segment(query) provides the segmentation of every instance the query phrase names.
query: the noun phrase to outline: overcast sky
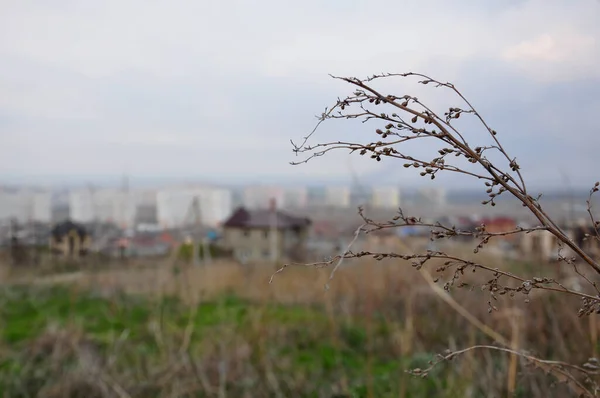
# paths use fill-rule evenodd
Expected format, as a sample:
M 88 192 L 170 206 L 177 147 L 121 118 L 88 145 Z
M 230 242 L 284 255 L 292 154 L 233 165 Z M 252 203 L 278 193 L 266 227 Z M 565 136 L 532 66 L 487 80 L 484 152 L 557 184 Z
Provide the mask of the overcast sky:
M 391 0 L 295 1 L 106 0 L 102 1 L 55 0 L 22 0 L 3 3 L 0 15 L 0 178 L 32 178 L 93 180 L 127 173 L 134 177 L 193 177 L 232 181 L 347 180 L 351 167 L 364 178 L 408 184 L 420 181 L 416 173 L 392 162 L 377 163 L 338 152 L 297 167 L 287 163 L 295 159 L 289 140 L 301 138 L 314 126 L 315 116 L 338 97 L 350 93 L 352 88 L 329 78 L 328 73 L 362 77 L 373 73 L 419 71 L 456 84 L 499 132 L 509 152 L 520 159 L 526 175 L 535 185 L 560 185 L 566 176 L 574 186 L 589 186 L 600 177 L 597 165 L 600 128 L 596 121 L 600 112 L 600 0 L 412 1 Z M 325 125 L 313 142 L 368 137 L 372 130 L 357 122 Z M 396 94 L 415 86 L 391 85 Z M 441 184 L 457 183 L 447 177 Z

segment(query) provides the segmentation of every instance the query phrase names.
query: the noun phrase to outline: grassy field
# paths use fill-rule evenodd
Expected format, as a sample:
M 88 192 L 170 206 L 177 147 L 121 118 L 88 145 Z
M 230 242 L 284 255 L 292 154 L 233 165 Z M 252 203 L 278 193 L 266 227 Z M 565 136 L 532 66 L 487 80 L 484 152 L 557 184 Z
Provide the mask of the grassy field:
M 401 261 L 365 261 L 349 263 L 337 273 L 328 292 L 323 288 L 331 270 L 296 267 L 277 275 L 272 284 L 267 283 L 274 269 L 266 266 L 246 267 L 224 262 L 202 268 L 166 263 L 117 269 L 91 270 L 58 276 L 53 280 L 39 280 L 3 286 L 0 291 L 0 388 L 3 397 L 504 397 L 514 385 L 518 397 L 569 397 L 571 393 L 546 375 L 520 364 L 515 380 L 510 378 L 510 358 L 502 353 L 476 350 L 449 364 L 441 364 L 425 379 L 407 375 L 406 369 L 425 368 L 436 353 L 477 344 L 489 344 L 492 340 L 453 310 L 431 290 L 417 271 Z M 496 304 L 501 310 L 488 315 L 485 292 L 460 290 L 452 293 L 457 302 L 485 324 L 542 357 L 581 363 L 597 352 L 597 324 L 576 317 L 577 302 L 550 295 L 534 296 L 527 305 L 522 298 L 506 299 Z

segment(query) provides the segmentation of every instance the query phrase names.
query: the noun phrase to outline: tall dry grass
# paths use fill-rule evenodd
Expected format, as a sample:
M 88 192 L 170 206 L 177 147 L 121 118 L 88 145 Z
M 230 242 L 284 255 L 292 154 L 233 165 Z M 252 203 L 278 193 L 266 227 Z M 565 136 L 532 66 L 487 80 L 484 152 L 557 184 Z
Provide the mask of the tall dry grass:
M 554 386 L 551 377 L 529 368 L 516 357 L 486 351 L 472 352 L 451 365 L 441 365 L 441 373 L 430 376 L 431 381 L 413 380 L 403 370 L 449 348 L 453 350 L 476 344 L 491 344 L 493 339 L 475 324 L 459 314 L 433 291 L 420 273 L 402 260 L 363 260 L 346 261 L 325 291 L 331 270 L 297 266 L 288 268 L 268 283 L 276 268 L 262 265 L 244 266 L 223 260 L 207 266 L 194 266 L 173 262 L 148 266 L 141 265 L 105 270 L 87 270 L 70 277 L 55 277 L 50 283 L 66 282 L 74 302 L 79 295 L 92 291 L 109 300 L 124 295 L 141 295 L 158 304 L 166 297 L 178 296 L 185 305 L 188 321 L 173 330 L 160 325 L 165 313 L 158 311 L 148 322 L 161 361 L 172 372 L 157 379 L 158 368 L 149 371 L 140 356 L 126 381 L 117 366 L 103 368 L 103 381 L 93 385 L 96 396 L 141 396 L 140 383 L 153 385 L 155 396 L 263 396 L 389 396 L 410 397 L 427 392 L 449 397 L 501 396 L 556 397 L 570 396 L 565 386 Z M 577 318 L 577 301 L 545 294 L 534 297 L 526 304 L 521 296 L 511 299 L 503 297 L 495 304 L 500 310 L 488 314 L 486 292 L 466 289 L 451 291 L 452 299 L 487 328 L 505 337 L 514 347 L 525 348 L 542 357 L 580 363 L 597 353 L 598 324 Z M 196 325 L 192 320 L 202 315 L 202 304 L 217 302 L 225 295 L 234 296 L 249 303 L 248 321 L 242 325 L 224 321 L 203 332 L 202 340 L 195 340 Z M 327 355 L 313 349 L 316 343 L 331 348 L 339 370 L 328 370 L 325 386 L 315 384 L 318 377 L 324 377 L 324 369 L 316 376 L 309 371 L 300 371 L 290 358 L 281 354 L 282 347 L 304 345 L 313 356 Z M 398 358 L 400 365 L 388 395 L 381 395 L 379 374 L 382 362 Z M 272 305 L 310 309 L 297 324 L 283 318 L 272 319 L 269 311 Z M 58 344 L 72 334 L 78 336 L 76 340 L 86 341 L 85 333 L 74 324 L 66 324 L 60 333 L 55 330 L 48 335 Z M 348 358 L 360 358 L 363 378 L 358 381 L 348 367 Z M 112 350 L 133 350 L 116 336 L 111 342 Z M 502 260 L 482 254 L 477 260 L 500 265 Z M 484 275 L 470 275 L 472 282 L 481 281 Z M 84 382 L 72 376 L 69 383 Z M 427 385 L 416 391 L 415 383 Z M 141 381 L 132 382 L 132 373 Z M 358 394 L 357 383 L 362 386 Z

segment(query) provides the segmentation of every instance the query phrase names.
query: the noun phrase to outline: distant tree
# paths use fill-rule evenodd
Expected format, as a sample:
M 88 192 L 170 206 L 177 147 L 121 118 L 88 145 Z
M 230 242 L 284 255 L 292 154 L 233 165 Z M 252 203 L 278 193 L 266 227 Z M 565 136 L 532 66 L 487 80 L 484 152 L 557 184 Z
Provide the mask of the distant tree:
M 319 267 L 334 265 L 332 275 L 344 259 L 370 257 L 379 260 L 386 258 L 398 258 L 410 261 L 417 270 L 426 271 L 428 263 L 436 263 L 440 278 L 431 281 L 431 285 L 442 292 L 471 285 L 460 282 L 467 271 L 482 271 L 490 274 L 486 283 L 480 287 L 490 294 L 489 312 L 499 310 L 495 304 L 498 296 L 527 297 L 534 290 L 544 290 L 581 298 L 579 317 L 596 316 L 600 311 L 600 291 L 597 283 L 600 279 L 600 264 L 561 228 L 544 209 L 540 201 L 541 195 L 534 197 L 527 186 L 516 158 L 512 157 L 499 140 L 499 135 L 453 84 L 439 81 L 419 73 L 373 75 L 364 79 L 331 76 L 353 86 L 353 92 L 348 96 L 338 100 L 320 116 L 316 128 L 298 144 L 292 142 L 296 155 L 306 155 L 299 161 L 291 164 L 301 164 L 334 150 L 346 150 L 380 161 L 387 158 L 402 161 L 403 167 L 416 170 L 423 177 L 433 179 L 441 172 L 457 173 L 481 181 L 487 196 L 481 205 L 494 206 L 499 195 L 511 195 L 523 204 L 538 222 L 537 226 L 501 232 L 489 232 L 483 224 L 474 230 L 460 230 L 454 226 L 425 221 L 421 218 L 405 214 L 401 209 L 393 219 L 385 221 L 374 221 L 358 209 L 365 223 L 356 233 L 418 225 L 429 227 L 432 241 L 461 236 L 469 236 L 477 239 L 476 253 L 496 237 L 545 231 L 554 235 L 560 246 L 557 255 L 562 271 L 559 277 L 542 276 L 530 278 L 451 255 L 442 251 L 428 250 L 422 253 L 395 253 L 353 252 L 350 247 L 342 254 L 326 262 L 312 264 Z M 412 369 L 413 374 L 424 376 L 437 364 L 471 350 L 480 348 L 498 350 L 519 356 L 531 364 L 555 376 L 559 381 L 567 383 L 578 396 L 595 397 L 598 390 L 598 361 L 593 359 L 581 366 L 536 358 L 514 347 L 499 335 L 492 333 L 497 345 L 470 347 L 441 355 L 426 369 Z M 420 84 L 448 90 L 461 101 L 462 105 L 448 108 L 442 115 L 414 96 L 387 94 L 374 87 L 375 82 L 393 78 L 416 78 Z M 343 140 L 310 144 L 321 123 L 332 119 L 348 119 L 377 124 L 372 141 L 356 142 Z M 590 191 L 586 206 L 591 227 L 583 239 L 600 241 L 599 225 L 592 211 L 592 197 L 600 188 L 597 181 Z M 467 139 L 467 132 L 459 129 L 457 119 L 473 116 L 482 128 L 477 137 Z M 431 158 L 415 157 L 408 143 L 422 140 L 432 152 Z M 578 277 L 581 288 L 574 288 L 559 278 Z M 451 276 L 446 281 L 439 282 L 449 271 Z M 567 247 L 572 254 L 564 255 Z M 443 282 L 443 290 L 437 286 Z M 474 140 L 482 143 L 473 145 Z

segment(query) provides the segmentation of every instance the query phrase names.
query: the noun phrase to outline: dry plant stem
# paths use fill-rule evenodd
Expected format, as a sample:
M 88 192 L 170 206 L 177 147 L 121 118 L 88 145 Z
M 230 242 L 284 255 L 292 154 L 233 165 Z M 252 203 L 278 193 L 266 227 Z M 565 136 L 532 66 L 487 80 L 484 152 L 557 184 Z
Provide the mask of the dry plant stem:
M 363 224 L 357 228 L 354 234 L 354 237 L 340 257 L 338 262 L 332 270 L 328 279 L 328 281 L 325 286 L 325 290 L 329 290 L 329 283 L 334 277 L 335 273 L 337 270 L 341 265 L 343 261 L 350 252 L 351 248 L 358 238 L 365 225 L 366 224 Z
M 588 198 L 586 202 L 587 208 L 587 212 L 591 221 L 592 227 L 595 233 L 594 238 L 600 242 L 600 221 L 596 220 L 593 214 L 592 207 L 592 203 L 593 195 L 600 190 L 600 182 L 596 182 L 594 186 L 590 191 Z
M 184 336 L 179 352 L 182 356 L 188 351 L 194 329 L 194 322 L 196 318 L 199 306 L 198 304 L 193 304 L 190 308 L 190 312 L 188 317 L 188 321 L 184 332 Z
M 329 276 L 328 281 L 325 285 L 325 289 L 329 291 L 329 283 L 334 277 L 335 273 L 342 263 L 345 258 L 352 258 L 350 250 L 352 246 L 356 241 L 363 230 L 365 224 L 363 224 L 355 230 L 354 237 L 347 247 L 345 251 L 340 255 L 336 256 L 328 261 L 318 263 L 304 264 L 294 263 L 286 264 L 282 265 L 279 269 L 270 276 L 269 283 L 270 285 L 273 281 L 275 276 L 276 275 L 284 271 L 288 266 L 293 265 L 302 265 L 308 267 L 314 267 L 319 268 L 328 266 L 337 260 L 338 261 Z
M 499 232 L 488 232 L 484 223 L 470 232 L 436 223 L 425 222 L 418 218 L 405 216 L 401 210 L 391 221 L 377 222 L 366 217 L 360 208 L 359 213 L 364 221 L 345 252 L 327 261 L 303 265 L 311 267 L 322 268 L 336 263 L 330 275 L 329 282 L 333 279 L 335 272 L 346 258 L 372 257 L 378 261 L 387 258 L 408 260 L 421 273 L 432 289 L 454 309 L 474 326 L 505 347 L 475 346 L 443 356 L 441 360 L 448 360 L 457 355 L 479 348 L 495 349 L 511 354 L 511 364 L 507 389 L 514 390 L 516 382 L 516 357 L 520 357 L 569 384 L 572 389 L 583 396 L 594 396 L 569 371 L 580 372 L 588 377 L 597 372 L 560 362 L 541 360 L 517 350 L 518 332 L 514 324 L 512 345 L 502 336 L 488 328 L 452 299 L 447 293 L 467 270 L 482 270 L 494 276 L 481 287 L 489 292 L 488 311 L 498 310 L 492 303 L 499 295 L 520 293 L 527 295 L 534 289 L 563 293 L 583 299 L 579 316 L 600 313 L 600 290 L 593 278 L 587 276 L 584 267 L 600 277 L 600 264 L 566 234 L 541 206 L 539 200 L 530 195 L 516 159 L 510 156 L 499 140 L 497 134 L 456 87 L 417 73 L 381 74 L 362 79 L 331 76 L 352 85 L 355 89 L 353 94 L 336 102 L 331 108 L 325 110 L 314 129 L 297 145 L 292 142 L 296 154 L 306 154 L 306 159 L 291 164 L 301 164 L 334 150 L 344 149 L 364 155 L 369 154 L 372 159 L 380 162 L 384 157 L 406 161 L 404 167 L 424 170 L 419 174 L 434 179 L 438 172 L 453 172 L 475 178 L 485 183 L 489 199 L 481 203 L 496 206 L 495 198 L 506 192 L 516 198 L 540 222 L 539 226 Z M 594 289 L 595 293 L 588 293 L 567 287 L 555 279 L 544 277 L 526 278 L 442 252 L 429 250 L 424 254 L 381 253 L 368 251 L 352 252 L 351 247 L 361 231 L 368 233 L 389 228 L 399 228 L 408 226 L 430 227 L 431 240 L 458 237 L 468 237 L 480 241 L 474 251 L 476 253 L 492 239 L 546 230 L 556 238 L 561 248 L 557 256 Z M 429 84 L 450 90 L 466 105 L 465 109 L 453 107 L 441 116 L 417 98 L 409 95 L 384 95 L 369 83 L 383 78 L 417 76 L 422 84 Z M 378 140 L 368 143 L 340 141 L 312 145 L 307 144 L 322 123 L 330 119 L 359 119 L 363 122 L 376 121 L 385 123 L 385 127 L 376 130 Z M 452 123 L 462 115 L 475 116 L 493 143 L 472 148 L 464 134 Z M 429 139 L 443 145 L 434 159 L 418 159 L 398 150 L 401 145 L 418 140 Z M 453 277 L 441 288 L 423 266 L 432 260 L 444 262 L 437 266 L 436 272 L 453 271 Z M 600 183 L 595 183 L 587 202 L 589 216 L 595 231 L 595 238 L 600 240 L 600 222 L 596 221 L 591 208 L 592 195 L 599 190 Z M 453 156 L 479 167 L 475 171 L 452 163 Z M 399 113 L 389 113 L 372 110 L 381 104 Z M 562 255 L 562 247 L 571 249 L 576 257 L 568 258 Z M 486 155 L 493 151 L 501 155 L 501 161 L 493 161 Z M 428 370 L 412 372 L 424 376 Z M 287 263 L 271 277 L 285 269 Z M 577 258 L 582 259 L 584 264 L 576 263 Z M 460 283 L 459 287 L 466 287 L 467 283 Z M 596 384 L 589 378 L 590 384 Z
M 123 387 L 122 387 L 112 378 L 108 375 L 106 374 L 100 374 L 100 379 L 101 377 L 102 382 L 109 386 L 115 393 L 119 398 L 131 398 L 131 395 L 126 392 Z
M 600 265 L 569 238 L 565 232 L 548 216 L 537 200 L 531 197 L 528 193 L 516 159 L 510 157 L 499 141 L 496 132 L 490 128 L 482 117 L 462 94 L 453 84 L 440 82 L 422 74 L 413 73 L 403 74 L 379 74 L 362 80 L 357 78 L 333 77 L 351 84 L 358 88 L 354 95 L 341 100 L 323 114 L 314 130 L 304 138 L 300 145 L 293 144 L 295 153 L 313 152 L 306 160 L 292 164 L 303 163 L 314 157 L 323 155 L 330 150 L 343 148 L 358 151 L 362 154 L 369 152 L 378 160 L 383 156 L 407 160 L 414 162 L 415 167 L 426 167 L 426 173 L 434 178 L 436 172 L 442 170 L 460 173 L 488 181 L 513 195 L 526 206 L 545 228 L 586 262 L 596 273 L 600 274 Z M 432 83 L 438 87 L 448 88 L 467 104 L 468 109 L 451 108 L 446 118 L 442 118 L 414 97 L 406 96 L 400 97 L 382 94 L 367 83 L 376 79 L 415 76 L 425 79 L 419 82 L 425 84 Z M 324 120 L 331 119 L 353 119 L 362 117 L 366 120 L 376 119 L 388 122 L 387 131 L 381 133 L 384 138 L 390 135 L 398 135 L 401 139 L 391 142 L 378 142 L 367 145 L 354 143 L 340 142 L 307 146 L 307 142 Z M 485 175 L 473 173 L 441 161 L 433 162 L 419 160 L 401 153 L 391 146 L 418 138 L 434 138 L 443 142 L 472 163 L 478 163 L 485 171 Z M 462 114 L 474 114 L 482 124 L 495 143 L 492 147 L 480 148 L 471 148 L 465 138 L 450 122 L 452 118 L 457 118 Z M 425 123 L 437 127 L 439 131 L 417 128 L 409 124 L 396 114 L 376 113 L 365 108 L 364 103 L 387 104 L 413 117 L 413 123 L 420 119 Z M 500 152 L 509 163 L 511 170 L 517 174 L 517 179 L 488 160 L 484 155 L 484 150 L 493 148 Z M 342 113 L 346 107 L 357 104 L 362 110 L 358 113 Z M 407 130 L 414 134 L 410 136 L 401 136 L 392 130 L 396 128 Z M 409 100 L 425 109 L 421 112 L 409 106 Z M 327 147 L 315 153 L 315 148 Z
M 514 394 L 516 386 L 517 371 L 518 363 L 518 356 L 513 353 L 510 354 L 509 375 L 508 373 L 507 388 L 510 395 Z M 518 351 L 519 347 L 519 330 L 517 321 L 515 319 L 511 319 L 511 349 L 517 351 Z
M 498 343 L 504 346 L 509 346 L 508 340 L 498 333 L 480 321 L 467 310 L 458 303 L 445 291 L 436 284 L 431 275 L 425 268 L 421 268 L 420 273 L 433 291 L 453 309 L 475 327 Z
M 426 369 L 415 369 L 408 372 L 414 375 L 424 376 L 439 364 L 445 361 L 449 361 L 461 355 L 471 351 L 480 349 L 500 351 L 521 357 L 540 369 L 552 374 L 559 379 L 559 381 L 568 383 L 571 388 L 581 396 L 588 397 L 595 397 L 597 396 L 580 383 L 572 374 L 564 369 L 568 369 L 588 375 L 594 375 L 598 373 L 581 367 L 560 361 L 543 360 L 527 354 L 508 348 L 489 345 L 476 345 L 461 350 L 450 352 L 445 355 L 442 355 Z
M 600 296 L 600 290 L 597 285 L 596 283 L 591 280 L 584 274 L 580 271 L 575 262 L 574 259 L 568 258 L 562 255 L 563 246 L 561 242 L 559 242 L 558 257 L 559 261 L 564 261 L 566 264 L 571 265 L 576 274 L 577 274 L 583 279 L 591 286 L 595 289 L 595 290 Z
M 552 279 L 546 278 L 544 282 L 525 279 L 506 271 L 486 266 L 472 261 L 464 260 L 458 257 L 439 252 L 429 252 L 426 254 L 404 254 L 384 252 L 366 252 L 366 251 L 355 253 L 350 251 L 343 255 L 338 255 L 327 261 L 323 261 L 304 264 L 297 264 L 295 263 L 285 264 L 272 275 L 269 284 L 273 281 L 275 275 L 285 270 L 288 266 L 299 265 L 307 267 L 320 268 L 324 268 L 329 266 L 336 262 L 339 264 L 341 259 L 349 259 L 365 257 L 371 257 L 377 260 L 381 260 L 385 258 L 396 258 L 406 260 L 421 260 L 417 267 L 419 270 L 425 262 L 432 259 L 437 259 L 452 260 L 469 267 L 477 268 L 501 275 L 519 282 L 523 284 L 528 284 L 531 289 L 539 289 L 563 293 L 595 301 L 599 299 L 595 296 L 570 289 Z M 544 285 L 543 283 L 555 284 L 560 287 L 555 287 Z

